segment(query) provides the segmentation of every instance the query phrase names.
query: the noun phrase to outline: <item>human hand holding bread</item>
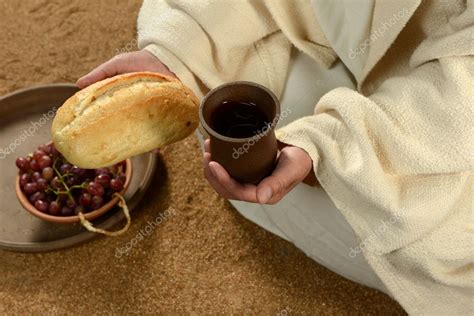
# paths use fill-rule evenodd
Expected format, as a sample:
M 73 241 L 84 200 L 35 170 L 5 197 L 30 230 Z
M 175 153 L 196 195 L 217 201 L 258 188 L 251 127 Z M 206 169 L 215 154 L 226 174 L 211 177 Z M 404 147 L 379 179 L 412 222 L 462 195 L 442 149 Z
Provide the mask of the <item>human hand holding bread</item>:
M 121 74 L 133 72 L 139 72 L 144 71 L 157 72 L 172 77 L 176 78 L 175 74 L 170 71 L 159 59 L 144 49 L 139 51 L 136 51 L 117 55 L 108 61 L 102 64 L 84 76 L 79 79 L 76 83 L 77 86 L 82 89 L 98 81 Z
M 198 102 L 192 91 L 182 85 L 173 73 L 158 58 L 144 50 L 119 55 L 106 62 L 78 80 L 76 84 L 83 89 L 65 103 L 65 108 L 59 110 L 57 122 L 53 124 L 53 141 L 59 144 L 58 148 L 75 163 L 90 167 L 95 167 L 136 155 L 185 138 L 197 127 Z M 293 146 L 284 147 L 279 153 L 276 167 L 273 173 L 261 181 L 258 185 L 242 184 L 231 178 L 224 168 L 210 157 L 209 143 L 206 142 L 203 164 L 204 173 L 211 186 L 222 196 L 226 198 L 264 204 L 275 204 L 308 176 L 312 168 L 312 160 L 304 150 Z M 125 73 L 145 71 L 156 72 L 166 75 L 151 74 L 124 75 L 105 80 L 104 79 Z M 166 91 L 172 91 L 175 95 L 171 98 Z M 107 96 L 111 93 L 115 94 L 113 98 Z M 74 113 L 80 116 L 74 120 Z
M 66 101 L 58 111 L 52 125 L 52 136 L 55 146 L 66 158 L 70 162 L 82 168 L 93 169 L 113 165 L 125 159 L 183 139 L 192 133 L 198 125 L 198 116 L 197 112 L 199 104 L 197 97 L 177 79 L 152 72 L 134 72 L 116 76 L 97 82 L 78 92 Z

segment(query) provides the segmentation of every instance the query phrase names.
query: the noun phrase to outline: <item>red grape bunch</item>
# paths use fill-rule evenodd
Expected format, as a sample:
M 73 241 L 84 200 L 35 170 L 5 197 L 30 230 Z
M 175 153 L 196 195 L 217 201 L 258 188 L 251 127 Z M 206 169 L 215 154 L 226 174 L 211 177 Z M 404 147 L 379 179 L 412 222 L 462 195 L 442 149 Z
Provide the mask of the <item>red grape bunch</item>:
M 125 171 L 125 160 L 108 168 L 90 169 L 84 169 L 71 165 L 52 144 L 41 145 L 31 154 L 26 157 L 20 157 L 16 159 L 16 165 L 20 171 L 20 186 L 30 202 L 35 208 L 44 213 L 56 216 L 72 216 L 81 213 L 87 213 L 98 209 L 111 200 L 114 193 L 122 191 L 126 180 Z

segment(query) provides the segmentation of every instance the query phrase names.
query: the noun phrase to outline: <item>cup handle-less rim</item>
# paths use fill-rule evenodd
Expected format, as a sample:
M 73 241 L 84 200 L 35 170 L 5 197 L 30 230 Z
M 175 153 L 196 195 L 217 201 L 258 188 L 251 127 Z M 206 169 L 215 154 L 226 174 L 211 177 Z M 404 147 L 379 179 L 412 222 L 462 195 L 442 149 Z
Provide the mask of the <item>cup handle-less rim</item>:
M 280 104 L 278 99 L 273 92 L 264 86 L 254 82 L 246 81 L 234 81 L 227 83 L 223 84 L 213 89 L 203 98 L 199 108 L 199 116 L 201 125 L 206 132 L 214 137 L 222 140 L 228 142 L 240 143 L 245 142 L 252 140 L 256 136 L 252 136 L 245 138 L 234 138 L 222 135 L 214 131 L 209 125 L 206 121 L 204 117 L 204 105 L 211 96 L 218 91 L 229 86 L 240 85 L 247 85 L 255 87 L 260 89 L 267 93 L 274 101 L 275 107 L 275 116 L 272 120 L 270 125 L 272 130 L 274 130 L 278 122 L 275 117 L 280 115 Z

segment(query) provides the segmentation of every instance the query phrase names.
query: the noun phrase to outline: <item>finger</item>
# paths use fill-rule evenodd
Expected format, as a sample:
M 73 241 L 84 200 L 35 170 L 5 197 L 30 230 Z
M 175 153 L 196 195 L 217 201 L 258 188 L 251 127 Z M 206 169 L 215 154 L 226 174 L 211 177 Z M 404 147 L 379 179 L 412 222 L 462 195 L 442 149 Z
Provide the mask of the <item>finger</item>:
M 273 204 L 277 202 L 304 178 L 306 171 L 300 167 L 300 164 L 294 156 L 288 154 L 284 149 L 278 157 L 277 167 L 270 176 L 262 180 L 257 187 L 257 194 L 258 202 L 262 204 L 272 203 Z
M 75 84 L 81 89 L 90 85 L 98 81 L 120 74 L 134 71 L 134 63 L 129 62 L 129 54 L 121 54 L 114 57 L 108 61 L 100 65 L 89 73 L 79 79 Z
M 299 181 L 294 181 L 296 182 L 292 182 L 288 187 L 287 185 L 286 189 L 279 193 L 272 196 L 270 200 L 265 203 L 271 205 L 272 205 L 276 204 L 281 201 L 286 194 L 287 194 L 295 187 L 301 182 Z
M 104 65 L 100 65 L 100 66 L 90 72 L 77 80 L 76 85 L 78 88 L 82 89 L 94 83 L 104 79 L 109 77 L 111 77 L 106 74 L 110 72 L 103 69 Z
M 115 57 L 110 60 L 94 69 L 90 72 L 84 76 L 79 79 L 76 83 L 77 86 L 82 89 L 96 82 L 107 78 L 115 75 L 118 71 L 118 64 L 121 62 Z
M 205 152 L 203 156 L 203 162 L 204 172 L 206 177 L 208 181 L 215 190 L 223 197 L 227 199 L 229 199 L 234 198 L 227 189 L 220 184 L 214 172 L 209 166 L 210 163 L 212 159 L 211 157 L 210 150 L 210 140 L 206 139 L 204 143 L 204 148 Z
M 231 196 L 229 192 L 224 188 L 220 185 L 217 179 L 212 173 L 212 172 L 209 167 L 209 163 L 211 162 L 211 155 L 208 153 L 204 153 L 203 156 L 203 166 L 204 174 L 209 183 L 220 196 L 227 199 L 231 198 Z
M 210 140 L 208 139 L 206 139 L 204 143 L 204 148 L 205 152 L 210 153 Z
M 217 179 L 219 185 L 227 190 L 230 194 L 232 199 L 256 203 L 257 199 L 256 191 L 257 187 L 251 184 L 242 184 L 233 179 L 221 165 L 215 161 L 211 161 L 209 164 L 212 173 Z

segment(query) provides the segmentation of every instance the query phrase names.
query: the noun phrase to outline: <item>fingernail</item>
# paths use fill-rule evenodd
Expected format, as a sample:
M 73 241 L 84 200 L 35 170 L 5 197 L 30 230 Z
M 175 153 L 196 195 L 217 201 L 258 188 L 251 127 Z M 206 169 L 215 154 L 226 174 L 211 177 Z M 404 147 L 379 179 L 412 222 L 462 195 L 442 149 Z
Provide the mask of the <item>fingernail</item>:
M 264 187 L 259 193 L 259 199 L 261 204 L 265 204 L 266 203 L 272 198 L 273 194 L 273 192 L 271 188 L 269 187 Z
M 209 166 L 211 172 L 213 176 L 213 177 L 217 179 L 217 174 L 215 168 L 211 166 Z
M 83 78 L 78 79 L 76 82 L 76 86 L 80 88 L 84 87 L 85 85 L 83 80 L 82 79 Z

